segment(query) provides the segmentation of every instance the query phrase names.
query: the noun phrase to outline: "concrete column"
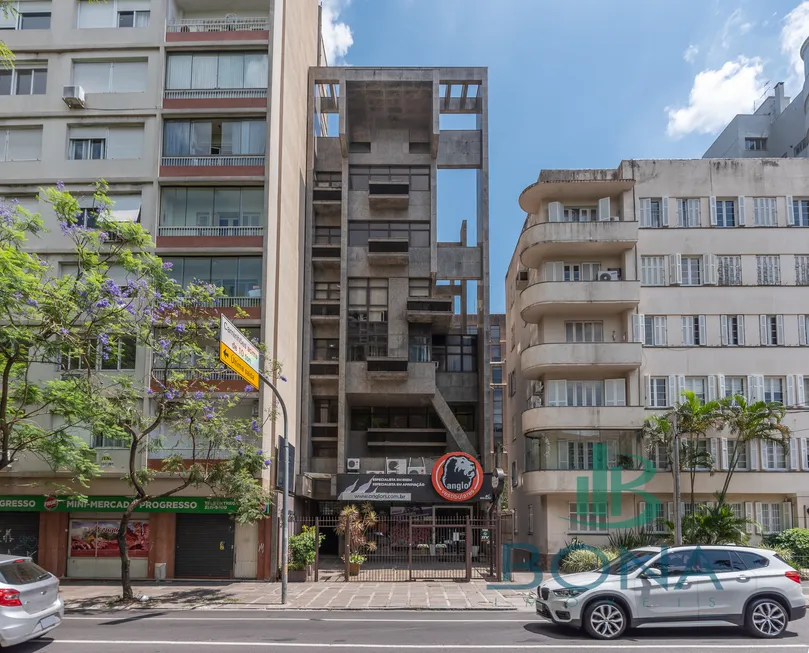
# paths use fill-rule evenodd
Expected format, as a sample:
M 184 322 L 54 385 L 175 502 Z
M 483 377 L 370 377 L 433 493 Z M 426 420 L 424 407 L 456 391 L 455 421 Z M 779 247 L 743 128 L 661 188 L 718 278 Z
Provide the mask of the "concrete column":
M 388 356 L 395 358 L 407 358 L 408 354 L 407 298 L 409 293 L 409 278 L 390 278 L 388 284 Z

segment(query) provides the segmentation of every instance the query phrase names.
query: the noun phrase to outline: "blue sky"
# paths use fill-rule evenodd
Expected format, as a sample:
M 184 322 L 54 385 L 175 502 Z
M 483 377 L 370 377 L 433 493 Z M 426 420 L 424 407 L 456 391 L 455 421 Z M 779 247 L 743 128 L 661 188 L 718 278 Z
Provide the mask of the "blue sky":
M 786 81 L 788 94 L 796 94 L 803 82 L 798 47 L 809 34 L 809 1 L 787 0 L 324 0 L 324 36 L 330 63 L 364 66 L 485 66 L 489 68 L 490 226 L 492 312 L 504 311 L 504 275 L 525 218 L 516 201 L 521 190 L 535 180 L 541 168 L 615 167 L 625 158 L 699 158 L 718 132 L 736 113 L 752 111 L 777 81 Z M 470 217 L 474 204 L 472 175 L 451 171 L 439 178 L 439 239 L 456 239 L 461 218 Z

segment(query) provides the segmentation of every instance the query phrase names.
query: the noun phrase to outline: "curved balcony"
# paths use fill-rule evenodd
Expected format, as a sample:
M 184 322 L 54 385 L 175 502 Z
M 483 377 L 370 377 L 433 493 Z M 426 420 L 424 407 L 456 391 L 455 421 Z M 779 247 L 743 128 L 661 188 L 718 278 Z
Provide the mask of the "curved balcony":
M 522 372 L 525 377 L 531 379 L 539 379 L 542 375 L 550 373 L 561 374 L 575 373 L 585 369 L 595 368 L 599 376 L 615 373 L 621 374 L 639 368 L 642 361 L 642 347 L 641 343 L 619 342 L 565 343 L 536 344 L 523 350 L 520 355 Z
M 570 406 L 543 406 L 526 410 L 522 414 L 522 429 L 524 434 L 540 431 L 555 430 L 625 430 L 641 429 L 645 418 L 649 415 L 644 407 L 636 406 L 594 406 L 590 407 Z
M 550 315 L 563 315 L 567 317 L 582 315 L 594 317 L 600 314 L 614 314 L 637 307 L 640 300 L 640 281 L 589 281 L 587 282 L 537 282 L 526 288 L 520 295 L 520 309 L 522 320 L 531 323 L 538 323 L 541 318 Z
M 618 255 L 634 247 L 638 240 L 638 222 L 613 220 L 592 222 L 542 222 L 526 228 L 521 234 L 518 246 L 521 264 L 538 270 L 545 260 L 559 260 L 567 256 L 588 257 L 596 258 Z
M 607 197 L 614 197 L 632 189 L 635 183 L 633 179 L 620 178 L 620 170 L 552 170 L 540 172 L 540 180 L 524 189 L 519 198 L 520 207 L 528 214 L 539 214 L 543 201 L 556 200 L 565 202 L 592 201 Z

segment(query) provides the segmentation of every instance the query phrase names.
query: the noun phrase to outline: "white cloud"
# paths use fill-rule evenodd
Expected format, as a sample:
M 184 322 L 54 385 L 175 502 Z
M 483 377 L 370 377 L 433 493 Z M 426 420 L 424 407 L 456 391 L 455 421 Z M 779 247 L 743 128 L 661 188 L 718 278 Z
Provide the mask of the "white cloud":
M 684 60 L 689 63 L 693 63 L 695 60 L 699 52 L 699 47 L 691 43 L 685 51 L 683 55 Z
M 324 49 L 328 65 L 340 65 L 345 63 L 344 58 L 348 51 L 354 42 L 351 28 L 344 22 L 339 21 L 340 14 L 353 0 L 322 0 L 322 35 L 324 43 Z
M 744 23 L 739 26 L 739 35 L 743 35 L 747 33 L 754 27 L 754 23 L 748 22 Z
M 790 63 L 790 71 L 787 77 L 786 84 L 787 95 L 795 95 L 802 87 L 804 76 L 803 62 L 800 56 L 800 47 L 809 35 L 809 1 L 804 1 L 785 16 L 780 38 L 781 51 Z
M 715 133 L 724 128 L 733 117 L 739 113 L 752 111 L 754 103 L 766 89 L 766 81 L 763 77 L 763 61 L 759 58 L 748 58 L 742 56 L 735 60 L 726 62 L 719 70 L 707 69 L 697 74 L 690 92 L 688 106 L 676 108 L 667 107 L 668 122 L 667 133 L 672 138 L 678 138 L 691 133 Z

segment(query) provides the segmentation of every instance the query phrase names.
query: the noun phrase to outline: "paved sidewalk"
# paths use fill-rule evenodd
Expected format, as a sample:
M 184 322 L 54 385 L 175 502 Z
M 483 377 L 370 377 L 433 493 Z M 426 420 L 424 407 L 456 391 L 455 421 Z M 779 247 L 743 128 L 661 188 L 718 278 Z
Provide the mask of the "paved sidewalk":
M 515 589 L 492 589 L 482 580 L 468 583 L 448 581 L 398 582 L 304 583 L 288 583 L 288 604 L 281 606 L 281 583 L 238 582 L 196 583 L 173 582 L 155 583 L 134 583 L 136 595 L 143 598 L 137 604 L 122 604 L 118 602 L 121 593 L 119 583 L 81 583 L 68 581 L 61 584 L 61 594 L 69 610 L 130 608 L 191 609 L 217 608 L 250 609 L 344 610 L 386 610 L 390 609 L 431 610 L 533 610 L 530 590 L 521 588 L 514 582 Z

